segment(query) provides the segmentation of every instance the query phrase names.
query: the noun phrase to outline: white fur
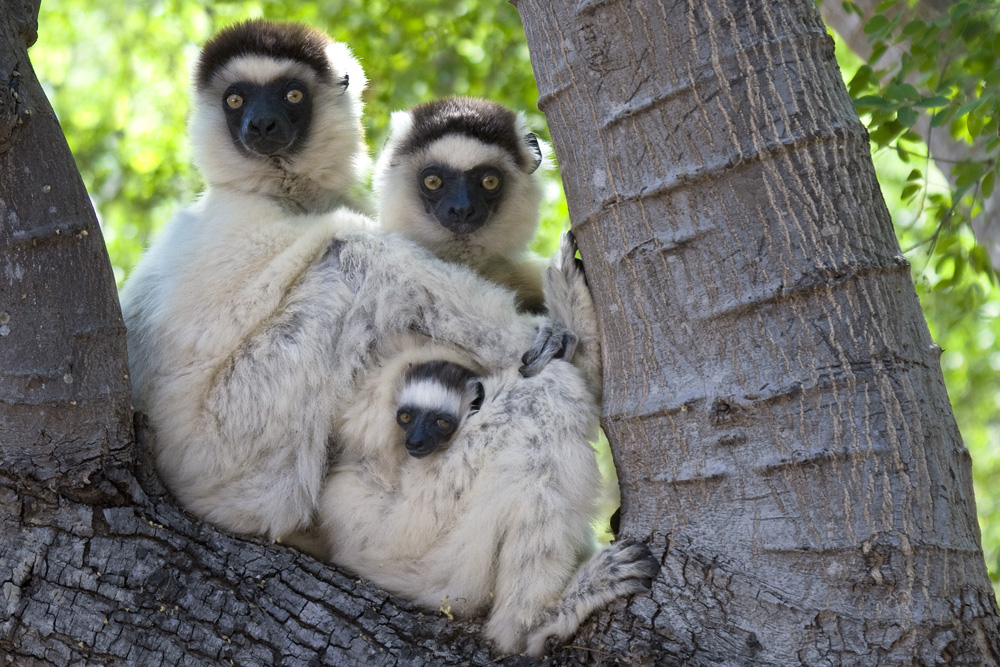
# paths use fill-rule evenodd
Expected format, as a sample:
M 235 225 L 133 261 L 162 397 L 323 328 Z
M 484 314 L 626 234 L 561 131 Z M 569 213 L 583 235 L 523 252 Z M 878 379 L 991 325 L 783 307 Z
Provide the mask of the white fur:
M 596 425 L 597 405 L 578 369 L 557 360 L 526 381 L 513 368 L 549 320 L 517 313 L 511 293 L 487 282 L 467 268 L 443 262 L 403 239 L 358 231 L 373 224 L 358 213 L 335 207 L 358 177 L 353 162 L 362 152 L 356 101 L 335 88 L 315 88 L 317 114 L 308 147 L 293 159 L 279 163 L 247 157 L 234 150 L 218 104 L 222 79 L 211 82 L 216 92 L 198 91 L 191 128 L 208 188 L 198 202 L 175 216 L 129 278 L 122 295 L 135 404 L 150 416 L 156 466 L 184 508 L 228 530 L 277 538 L 307 531 L 318 510 L 339 561 L 380 582 L 378 563 L 393 565 L 387 586 L 435 608 L 447 594 L 456 610 L 472 612 L 494 602 L 486 632 L 503 650 L 543 651 L 545 636 L 567 637 L 594 605 L 635 589 L 635 574 L 624 576 L 617 550 L 573 574 L 578 561 L 592 549 L 589 521 L 598 476 L 588 441 Z M 407 362 L 447 358 L 483 376 L 489 401 L 463 425 L 452 447 L 417 462 L 400 447 L 387 456 L 384 447 L 399 440 L 401 431 L 394 422 L 397 382 Z M 246 58 L 232 64 L 225 76 L 267 76 L 285 65 Z M 328 479 L 328 443 L 334 434 L 338 458 Z M 384 504 L 398 488 L 410 509 Z M 295 75 L 313 87 L 308 70 Z
M 642 545 L 619 544 L 596 553 L 591 525 L 601 484 L 590 441 L 596 437 L 600 384 L 600 344 L 588 289 L 573 259 L 575 245 L 568 235 L 545 281 L 548 296 L 568 301 L 551 304 L 553 310 L 582 331 L 578 348 L 585 373 L 563 361 L 551 361 L 538 375 L 525 380 L 514 367 L 493 374 L 460 350 L 409 332 L 392 339 L 358 380 L 335 423 L 336 456 L 320 502 L 319 540 L 327 545 L 327 556 L 334 562 L 432 610 L 443 608 L 462 615 L 490 612 L 485 632 L 501 651 L 543 655 L 548 638 L 566 640 L 593 610 L 618 596 L 640 591 L 656 570 Z M 437 359 L 467 366 L 479 376 L 485 392 L 481 409 L 470 415 L 462 410 L 462 422 L 448 446 L 418 460 L 407 455 L 395 416 L 399 404 L 413 399 L 422 404 L 454 399 L 454 390 L 439 395 L 420 382 L 401 386 L 407 367 Z
M 384 230 L 399 233 L 432 251 L 439 258 L 468 265 L 485 277 L 517 292 L 521 304 L 532 310 L 540 310 L 542 299 L 541 275 L 545 261 L 526 249 L 538 226 L 541 197 L 540 169 L 531 174 L 518 168 L 513 156 L 498 146 L 487 144 L 468 136 L 453 134 L 445 135 L 414 154 L 401 157 L 396 153 L 412 129 L 412 119 L 408 111 L 392 113 L 390 135 L 376 165 L 373 184 L 379 203 L 379 222 Z M 440 164 L 463 170 L 487 163 L 501 168 L 506 178 L 500 207 L 480 229 L 468 235 L 457 235 L 444 228 L 433 216 L 426 213 L 419 197 L 418 174 L 429 164 Z M 529 133 L 522 114 L 518 114 L 517 130 L 521 137 Z M 523 159 L 530 160 L 525 147 Z
M 399 394 L 398 404 L 422 409 L 427 411 L 442 412 L 458 416 L 462 416 L 464 392 L 445 386 L 441 382 L 430 379 L 423 379 L 407 383 Z
M 340 447 L 320 504 L 321 528 L 329 546 L 331 559 L 393 592 L 434 610 L 444 606 L 463 616 L 491 610 L 485 633 L 505 652 L 523 652 L 536 626 L 559 604 L 562 592 L 579 564 L 595 551 L 591 521 L 601 484 L 593 450 L 587 442 L 596 435 L 597 408 L 575 369 L 561 361 L 553 361 L 537 376 L 524 380 L 514 368 L 482 379 L 486 395 L 481 409 L 466 419 L 448 447 L 419 460 L 409 457 L 402 444 L 403 430 L 388 428 L 396 409 L 393 401 L 367 402 L 363 409 L 346 412 L 336 439 Z M 382 370 L 374 372 L 359 388 L 358 396 L 376 396 L 387 383 Z
M 243 155 L 234 149 L 219 103 L 227 81 L 215 76 L 210 91 L 197 91 L 192 129 L 208 188 L 198 202 L 172 219 L 129 278 L 122 295 L 135 407 L 148 413 L 154 434 L 153 453 L 159 471 L 182 505 L 199 516 L 233 531 L 279 537 L 305 527 L 311 521 L 326 468 L 328 439 L 352 378 L 361 373 L 382 340 L 412 327 L 450 343 L 497 369 L 512 364 L 534 339 L 539 321 L 516 314 L 511 297 L 465 270 L 441 266 L 406 243 L 349 231 L 372 224 L 362 216 L 343 209 L 295 216 L 288 210 L 322 210 L 343 198 L 358 176 L 350 162 L 364 150 L 357 118 L 357 93 L 319 85 L 305 68 L 295 74 L 312 88 L 316 110 L 309 144 L 295 158 L 282 166 Z M 296 65 L 266 63 L 248 56 L 231 63 L 226 76 L 267 76 Z M 334 239 L 344 240 L 337 254 L 329 250 Z M 364 79 L 355 73 L 351 85 Z

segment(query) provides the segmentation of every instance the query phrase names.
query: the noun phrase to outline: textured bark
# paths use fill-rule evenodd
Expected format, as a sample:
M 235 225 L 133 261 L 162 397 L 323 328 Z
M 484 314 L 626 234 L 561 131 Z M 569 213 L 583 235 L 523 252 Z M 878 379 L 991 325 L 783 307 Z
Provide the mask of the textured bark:
M 989 137 L 972 144 L 952 138 L 947 127 L 931 128 L 931 115 L 923 111 L 919 115 L 913 129 L 924 138 L 933 159 L 939 162 L 939 167 L 952 189 L 957 189 L 957 177 L 952 170 L 952 165 L 969 160 L 983 161 L 988 156 L 984 146 Z M 822 15 L 827 24 L 843 38 L 848 46 L 864 60 L 870 60 L 872 47 L 863 31 L 865 21 L 876 14 L 877 0 L 859 0 L 855 2 L 865 15 L 864 19 L 846 10 L 841 2 L 827 0 L 821 3 Z M 994 267 L 1000 271 L 1000 188 L 996 188 L 989 197 L 983 199 L 981 213 L 970 220 L 977 242 L 986 249 Z M 906 3 L 900 3 L 892 9 L 911 15 L 903 23 L 912 18 L 935 20 L 948 10 L 955 0 L 922 0 L 911 7 Z M 902 47 L 893 44 L 881 57 L 877 64 L 880 69 L 885 68 L 892 69 L 892 65 L 897 64 L 903 54 Z
M 615 453 L 623 500 L 623 531 L 658 545 L 666 565 L 650 599 L 636 600 L 631 617 L 594 619 L 605 640 L 594 648 L 615 652 L 631 641 L 636 659 L 755 665 L 995 664 L 1000 653 L 997 608 L 981 552 L 967 453 L 954 423 L 938 362 L 940 350 L 931 340 L 874 175 L 866 133 L 852 107 L 834 59 L 832 42 L 811 0 L 775 3 L 588 0 L 522 0 L 518 1 L 581 252 L 601 315 L 606 354 L 604 425 Z
M 4 2 L 5 20 L 0 20 L 0 234 L 0 468 L 8 474 L 33 477 L 66 489 L 82 489 L 107 455 L 120 455 L 131 423 L 123 325 L 117 303 L 113 276 L 96 218 L 57 121 L 31 69 L 26 50 L 36 36 L 37 2 Z
M 141 479 L 111 465 L 100 485 L 104 498 L 101 504 L 74 501 L 32 481 L 15 484 L 0 476 L 0 525 L 5 539 L 0 548 L 0 572 L 5 572 L 0 610 L 0 664 L 28 665 L 317 665 L 494 665 L 488 649 L 478 645 L 477 624 L 452 622 L 441 614 L 423 613 L 288 547 L 228 536 L 180 512 L 145 465 L 138 467 Z M 530 663 L 514 656 L 502 664 Z
M 608 352 L 605 425 L 616 446 L 627 533 L 648 537 L 666 564 L 653 595 L 610 606 L 548 662 L 552 664 L 710 664 L 839 664 L 912 663 L 989 664 L 997 653 L 996 609 L 978 545 L 967 458 L 951 419 L 937 363 L 873 178 L 864 135 L 837 76 L 829 42 L 809 2 L 731 11 L 718 0 L 696 7 L 592 0 L 578 5 L 522 0 L 521 7 L 583 251 L 602 311 Z M 82 185 L 26 59 L 38 6 L 6 2 L 0 17 L 0 118 L 1 408 L 0 458 L 0 664 L 495 665 L 474 624 L 418 611 L 289 548 L 225 535 L 179 511 L 132 447 L 120 320 L 107 261 Z M 516 655 L 501 664 L 530 664 Z

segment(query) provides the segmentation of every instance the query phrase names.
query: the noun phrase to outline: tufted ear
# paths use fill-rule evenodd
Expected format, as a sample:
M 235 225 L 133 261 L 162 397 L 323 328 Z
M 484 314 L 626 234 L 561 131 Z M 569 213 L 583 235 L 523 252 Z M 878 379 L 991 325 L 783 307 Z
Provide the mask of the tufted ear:
M 536 134 L 528 132 L 524 137 L 525 143 L 527 147 L 529 156 L 532 161 L 528 170 L 528 173 L 533 173 L 540 165 L 543 159 L 541 150 Z
M 474 397 L 470 406 L 470 414 L 473 414 L 477 412 L 481 409 L 485 396 L 485 390 L 481 381 L 477 378 L 473 377 L 467 381 L 466 388 Z

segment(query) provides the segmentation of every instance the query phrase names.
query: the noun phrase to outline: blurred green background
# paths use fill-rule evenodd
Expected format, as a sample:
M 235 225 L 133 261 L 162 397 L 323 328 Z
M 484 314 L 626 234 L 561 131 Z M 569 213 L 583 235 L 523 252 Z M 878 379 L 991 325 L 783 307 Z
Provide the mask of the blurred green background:
M 31 61 L 58 115 L 99 216 L 117 280 L 120 285 L 152 237 L 180 202 L 191 202 L 203 185 L 190 165 L 185 128 L 188 105 L 188 73 L 201 44 L 220 27 L 249 16 L 306 22 L 351 45 L 369 76 L 365 123 L 373 154 L 384 141 L 390 112 L 433 98 L 456 94 L 488 97 L 527 113 L 530 127 L 548 141 L 520 20 L 515 7 L 502 0 L 421 1 L 353 0 L 307 3 L 230 1 L 211 3 L 170 0 L 100 4 L 87 0 L 44 0 L 41 5 L 38 43 L 30 50 Z M 872 69 L 838 42 L 837 57 L 856 97 L 868 96 L 857 106 L 873 134 L 874 161 L 903 248 L 912 264 L 913 275 L 933 336 L 945 351 L 941 361 L 959 427 L 972 455 L 979 513 L 988 565 L 995 583 L 1000 569 L 1000 418 L 1000 342 L 997 338 L 1000 296 L 993 271 L 985 268 L 971 232 L 959 217 L 943 227 L 939 211 L 948 209 L 949 188 L 931 166 L 921 166 L 921 191 L 915 197 L 913 169 L 892 133 L 909 108 L 873 106 Z M 555 168 L 549 175 L 542 225 L 533 249 L 549 255 L 569 217 Z M 931 196 L 944 203 L 935 211 L 925 206 Z M 949 99 L 961 104 L 957 88 Z M 855 77 L 859 71 L 866 77 L 862 86 Z M 995 31 L 995 13 L 988 29 Z M 606 453 L 601 464 L 611 465 Z

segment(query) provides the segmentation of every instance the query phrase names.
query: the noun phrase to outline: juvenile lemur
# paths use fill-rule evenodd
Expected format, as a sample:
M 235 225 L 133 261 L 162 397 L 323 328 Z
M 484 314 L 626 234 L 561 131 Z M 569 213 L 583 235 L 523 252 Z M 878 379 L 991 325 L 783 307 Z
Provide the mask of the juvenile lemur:
M 523 116 L 489 100 L 458 97 L 434 101 L 392 114 L 390 133 L 375 168 L 374 185 L 379 204 L 379 221 L 383 229 L 408 237 L 443 259 L 468 265 L 487 278 L 515 291 L 520 308 L 536 313 L 544 311 L 541 275 L 548 262 L 526 249 L 538 226 L 542 190 L 537 169 L 544 159 L 539 141 L 528 129 Z
M 527 380 L 513 367 L 490 375 L 470 366 L 467 354 L 405 335 L 386 347 L 339 416 L 334 431 L 337 449 L 320 505 L 321 533 L 332 561 L 434 611 L 444 606 L 463 616 L 489 611 L 486 633 L 502 651 L 543 655 L 548 638 L 562 640 L 571 635 L 586 616 L 615 597 L 646 589 L 658 568 L 643 545 L 625 541 L 598 552 L 592 526 L 601 483 L 591 442 L 596 436 L 599 405 L 575 367 L 558 359 Z M 554 265 L 546 275 L 546 292 L 567 299 L 559 307 L 584 316 L 593 311 L 570 237 L 565 237 Z
M 568 340 L 558 322 L 517 312 L 512 295 L 464 267 L 443 262 L 402 238 L 367 233 L 371 221 L 347 207 L 366 153 L 358 120 L 364 75 L 346 47 L 307 27 L 250 20 L 222 31 L 204 47 L 195 69 L 191 128 L 195 160 L 208 186 L 197 202 L 172 218 L 130 277 L 122 294 L 135 407 L 149 415 L 154 459 L 161 476 L 183 506 L 200 517 L 232 531 L 278 538 L 308 527 L 314 519 L 329 466 L 328 441 L 357 400 L 359 381 L 378 373 L 380 360 L 395 357 L 408 339 L 416 349 L 439 344 L 484 378 L 508 377 L 489 403 L 500 415 L 479 433 L 482 442 L 496 442 L 498 453 L 517 435 L 517 423 L 549 428 L 543 442 L 576 440 L 594 419 L 594 402 L 576 400 L 589 389 L 578 368 L 554 358 L 568 355 L 563 342 Z M 611 562 L 598 567 L 598 587 L 609 596 L 634 583 L 636 576 Z M 515 573 L 519 580 L 564 586 L 572 572 L 560 570 L 551 577 Z M 631 562 L 629 546 L 600 552 Z M 376 530 L 384 520 L 374 512 L 360 530 Z M 544 536 L 528 525 L 520 537 L 527 543 Z M 544 568 L 550 555 L 544 550 L 537 568 Z M 503 576 L 496 585 L 520 585 Z

